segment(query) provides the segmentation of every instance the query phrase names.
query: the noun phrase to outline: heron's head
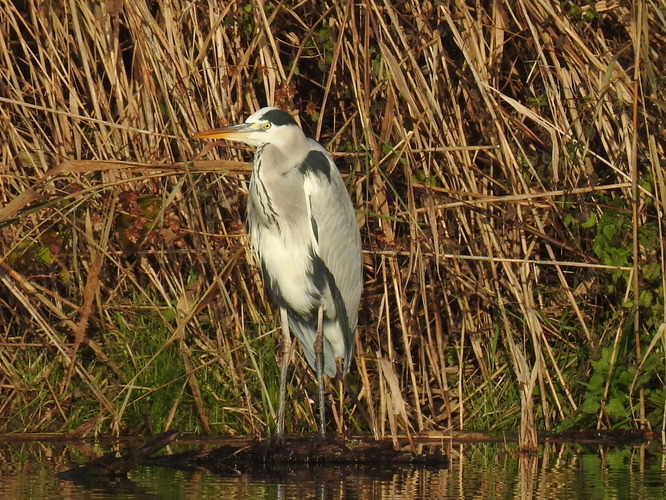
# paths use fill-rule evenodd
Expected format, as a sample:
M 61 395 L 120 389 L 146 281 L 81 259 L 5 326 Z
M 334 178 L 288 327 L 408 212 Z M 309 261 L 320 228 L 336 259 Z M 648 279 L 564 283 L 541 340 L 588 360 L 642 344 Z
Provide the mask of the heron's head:
M 264 107 L 257 111 L 248 118 L 245 123 L 218 128 L 196 133 L 193 137 L 201 139 L 226 139 L 244 143 L 256 147 L 266 144 L 272 144 L 281 148 L 289 148 L 294 145 L 294 141 L 305 137 L 301 129 L 295 121 L 288 113 L 273 107 Z

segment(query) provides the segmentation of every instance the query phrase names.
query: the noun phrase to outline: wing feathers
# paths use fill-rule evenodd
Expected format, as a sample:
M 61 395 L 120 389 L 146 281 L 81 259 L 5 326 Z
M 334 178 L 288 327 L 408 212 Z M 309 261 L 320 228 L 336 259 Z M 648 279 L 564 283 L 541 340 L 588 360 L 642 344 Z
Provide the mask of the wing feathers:
M 340 328 L 334 335 L 344 342 L 336 348 L 343 350 L 338 355 L 345 355 L 345 373 L 351 361 L 354 345 L 354 334 L 357 321 L 362 282 L 361 257 L 361 242 L 353 205 L 337 168 L 331 159 L 319 151 L 318 159 L 325 158 L 328 168 L 311 168 L 305 171 L 304 180 L 304 188 L 310 214 L 310 220 L 315 222 L 312 226 L 313 239 L 317 241 L 318 257 L 326 269 L 330 293 L 325 298 L 326 317 L 339 323 Z M 332 335 L 326 335 L 328 340 L 334 340 Z

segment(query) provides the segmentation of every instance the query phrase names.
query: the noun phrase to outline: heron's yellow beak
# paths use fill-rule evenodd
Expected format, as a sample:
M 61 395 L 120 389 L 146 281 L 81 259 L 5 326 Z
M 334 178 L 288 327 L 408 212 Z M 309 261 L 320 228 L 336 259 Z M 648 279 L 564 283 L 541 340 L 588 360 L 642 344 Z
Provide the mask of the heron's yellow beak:
M 243 123 L 242 124 L 234 125 L 218 128 L 208 130 L 196 133 L 192 137 L 199 139 L 239 139 L 244 134 L 255 131 L 251 124 Z

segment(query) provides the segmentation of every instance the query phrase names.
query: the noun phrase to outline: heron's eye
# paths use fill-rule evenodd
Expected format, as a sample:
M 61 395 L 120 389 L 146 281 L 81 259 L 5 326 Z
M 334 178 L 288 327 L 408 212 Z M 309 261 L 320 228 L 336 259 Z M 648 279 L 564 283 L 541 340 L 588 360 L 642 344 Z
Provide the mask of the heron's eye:
M 263 125 L 263 129 L 265 130 L 269 130 L 272 126 L 272 123 L 270 122 L 265 122 Z

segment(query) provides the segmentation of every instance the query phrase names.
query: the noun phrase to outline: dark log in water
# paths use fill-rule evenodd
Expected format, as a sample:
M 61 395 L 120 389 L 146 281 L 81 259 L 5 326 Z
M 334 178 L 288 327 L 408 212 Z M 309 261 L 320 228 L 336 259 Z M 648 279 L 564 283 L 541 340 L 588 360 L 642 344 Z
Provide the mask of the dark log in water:
M 155 437 L 131 451 L 119 456 L 113 451 L 84 465 L 58 474 L 61 479 L 83 481 L 98 478 L 122 478 L 134 467 L 148 465 L 190 470 L 198 470 L 219 473 L 239 472 L 280 471 L 286 468 L 335 466 L 340 467 L 378 466 L 387 470 L 393 467 L 415 466 L 428 467 L 447 467 L 449 458 L 445 455 L 445 443 L 498 442 L 510 442 L 516 439 L 515 433 L 501 433 L 453 432 L 418 437 L 377 440 L 369 438 L 341 439 L 334 437 L 323 439 L 318 436 L 310 437 L 289 437 L 281 441 L 274 439 L 260 440 L 248 438 L 229 438 L 195 436 L 169 431 Z M 655 434 L 649 431 L 627 430 L 589 430 L 561 433 L 540 433 L 539 440 L 543 442 L 577 442 L 583 444 L 610 445 L 635 445 L 655 438 Z M 156 452 L 180 437 L 179 444 L 198 447 L 194 450 L 153 457 Z
M 177 431 L 168 431 L 153 438 L 131 451 L 121 456 L 117 456 L 116 452 L 109 452 L 94 460 L 89 463 L 57 474 L 58 478 L 70 480 L 88 479 L 92 477 L 124 477 L 131 470 L 140 465 L 144 465 L 147 460 L 155 453 L 176 439 L 181 434 Z
M 193 451 L 151 458 L 148 464 L 184 469 L 204 469 L 216 472 L 222 472 L 230 469 L 247 471 L 253 469 L 274 469 L 298 466 L 407 466 L 429 466 L 446 467 L 449 458 L 442 454 L 442 447 L 439 442 L 434 446 L 421 446 L 419 452 L 413 451 L 408 443 L 403 449 L 394 449 L 392 440 L 353 439 L 344 440 L 333 437 L 324 439 L 317 437 L 286 438 L 282 441 L 273 439 L 248 441 L 240 447 L 237 443 L 224 445 L 205 451 Z
M 259 440 L 237 438 L 229 440 L 229 444 L 224 444 L 205 450 L 197 450 L 152 457 L 154 453 L 175 440 L 181 434 L 176 431 L 169 431 L 153 438 L 148 442 L 121 456 L 112 451 L 84 465 L 56 474 L 62 479 L 82 481 L 93 479 L 123 477 L 134 467 L 148 465 L 190 470 L 204 470 L 215 472 L 264 470 L 296 466 L 384 466 L 429 466 L 446 467 L 449 458 L 442 454 L 442 444 L 418 446 L 419 452 L 414 451 L 414 443 L 406 441 L 403 449 L 395 449 L 392 440 L 353 439 L 345 440 L 334 438 L 306 437 L 286 438 L 281 441 L 275 439 Z M 208 446 L 205 437 L 196 437 L 194 443 Z

